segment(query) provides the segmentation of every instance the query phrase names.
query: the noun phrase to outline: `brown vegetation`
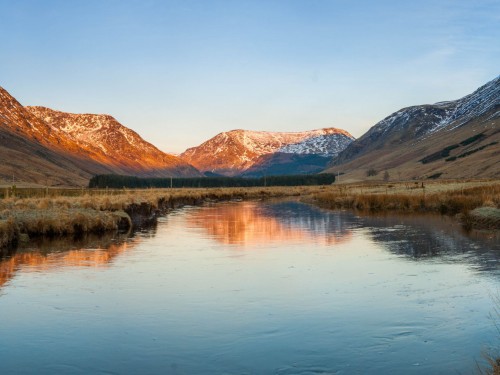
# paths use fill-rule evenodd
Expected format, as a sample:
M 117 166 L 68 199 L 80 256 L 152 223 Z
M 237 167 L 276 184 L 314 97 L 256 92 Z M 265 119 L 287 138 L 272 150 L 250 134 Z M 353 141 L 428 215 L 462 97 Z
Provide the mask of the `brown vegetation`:
M 484 182 L 478 186 L 471 184 L 453 182 L 445 183 L 418 183 L 366 185 L 351 185 L 337 186 L 319 194 L 314 195 L 313 202 L 322 207 L 332 209 L 351 209 L 375 211 L 393 210 L 403 212 L 435 212 L 450 215 L 458 215 L 467 227 L 486 227 L 490 229 L 498 229 L 500 222 L 499 218 L 500 198 L 500 184 L 495 181 Z
M 291 187 L 217 188 L 187 189 L 147 189 L 143 190 L 109 189 L 94 190 L 84 189 L 16 189 L 0 199 L 0 248 L 14 244 L 23 236 L 79 234 L 84 233 L 101 233 L 105 231 L 142 226 L 155 221 L 158 216 L 185 205 L 198 205 L 208 201 L 224 201 L 236 199 L 258 199 L 295 196 L 325 208 L 338 209 L 346 208 L 371 211 L 394 210 L 406 212 L 419 212 L 428 211 L 451 215 L 459 214 L 465 226 L 476 227 L 498 228 L 498 213 L 500 206 L 500 184 L 496 181 L 474 180 L 462 182 L 408 182 L 400 183 Z M 479 207 L 489 207 L 488 209 L 474 210 Z
M 6 220 L 0 220 L 0 249 L 9 246 L 13 244 L 17 241 L 19 232 L 18 228 L 14 219 L 10 218 Z
M 297 196 L 319 192 L 320 187 L 259 187 L 255 188 L 176 189 L 119 190 L 55 189 L 17 189 L 5 195 L 5 199 L 0 199 L 0 248 L 15 244 L 21 235 L 35 236 L 40 235 L 50 235 L 48 236 L 88 233 L 101 233 L 105 231 L 138 227 L 154 222 L 159 215 L 185 205 L 197 205 L 207 201 L 221 201 L 235 199 L 256 199 L 287 196 Z

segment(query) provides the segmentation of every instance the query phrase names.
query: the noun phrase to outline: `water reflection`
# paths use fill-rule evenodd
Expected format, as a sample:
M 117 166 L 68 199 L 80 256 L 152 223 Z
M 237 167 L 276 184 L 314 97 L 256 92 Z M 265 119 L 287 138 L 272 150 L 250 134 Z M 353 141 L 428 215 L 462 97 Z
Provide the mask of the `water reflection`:
M 479 270 L 497 270 L 500 257 L 500 242 L 497 234 L 471 233 L 464 232 L 453 218 L 433 214 L 411 215 L 386 214 L 382 215 L 355 213 L 351 211 L 337 211 L 323 210 L 310 205 L 294 201 L 278 201 L 274 202 L 249 202 L 220 204 L 191 211 L 186 218 L 190 226 L 203 229 L 209 237 L 223 244 L 230 244 L 242 246 L 251 246 L 276 242 L 295 243 L 312 243 L 325 246 L 350 242 L 354 231 L 363 231 L 375 242 L 380 244 L 389 252 L 416 260 L 428 259 L 439 257 L 443 260 L 470 262 Z
M 100 236 L 94 235 L 88 235 L 75 239 L 71 237 L 64 238 L 39 238 L 25 246 L 21 246 L 14 252 L 11 255 L 0 258 L 0 288 L 6 284 L 19 272 L 37 272 L 54 270 L 65 267 L 108 267 L 115 258 L 133 247 L 133 242 L 127 241 L 129 235 L 116 233 L 109 233 Z
M 490 232 L 465 232 L 454 219 L 449 217 L 429 214 L 413 215 L 392 215 L 367 215 L 362 218 L 363 224 L 367 229 L 372 239 L 376 242 L 383 244 L 384 248 L 393 253 L 413 259 L 418 260 L 438 258 L 442 262 L 469 262 L 478 270 L 487 271 L 499 271 L 500 251 L 499 234 Z
M 439 257 L 441 261 L 459 262 L 468 262 L 479 271 L 497 271 L 500 258 L 500 245 L 498 234 L 481 235 L 476 233 L 470 234 L 464 233 L 452 219 L 435 215 L 361 215 L 348 211 L 331 211 L 294 201 L 277 201 L 273 202 L 249 202 L 229 203 L 197 208 L 187 213 L 186 218 L 188 226 L 202 229 L 211 238 L 223 244 L 243 246 L 253 246 L 271 243 L 312 243 L 316 245 L 327 246 L 347 243 L 353 239 L 353 231 L 363 231 L 389 252 L 415 260 L 430 259 Z M 108 267 L 115 258 L 135 245 L 128 240 L 129 235 L 113 233 L 102 235 L 89 235 L 76 239 L 71 237 L 54 239 L 40 238 L 18 248 L 12 255 L 0 257 L 0 288 L 19 272 L 30 272 L 45 271 L 62 267 Z M 134 235 L 146 238 L 154 237 L 157 228 L 153 227 Z
M 187 218 L 188 226 L 204 229 L 210 237 L 223 244 L 236 244 L 242 246 L 252 246 L 274 242 L 299 243 L 309 242 L 321 245 L 329 245 L 343 243 L 350 241 L 352 236 L 351 230 L 358 225 L 354 215 L 350 215 L 350 220 L 345 220 L 337 214 L 320 211 L 309 206 L 295 202 L 280 202 L 272 204 L 264 204 L 257 202 L 244 202 L 238 203 L 221 204 L 192 211 Z
M 0 373 L 51 374 L 55 373 L 186 374 L 226 373 L 269 373 L 406 374 L 471 373 L 484 345 L 495 342 L 498 332 L 487 316 L 493 311 L 490 293 L 498 287 L 498 238 L 471 235 L 461 232 L 454 222 L 438 216 L 364 216 L 351 212 L 326 211 L 296 202 L 275 201 L 230 203 L 180 210 L 159 221 L 157 231 L 136 233 L 134 239 L 117 237 L 86 238 L 76 242 L 43 240 L 0 261 L 1 288 L 0 293 Z M 238 251 L 255 245 L 257 251 Z

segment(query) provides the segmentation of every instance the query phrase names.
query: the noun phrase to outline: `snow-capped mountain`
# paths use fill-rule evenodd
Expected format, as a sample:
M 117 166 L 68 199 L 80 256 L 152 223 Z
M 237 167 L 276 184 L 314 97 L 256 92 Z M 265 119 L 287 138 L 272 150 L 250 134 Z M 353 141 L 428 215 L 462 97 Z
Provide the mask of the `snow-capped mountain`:
M 500 75 L 472 93 L 458 100 L 441 102 L 430 105 L 421 105 L 404 108 L 392 114 L 376 124 L 362 136 L 353 142 L 348 147 L 333 158 L 331 171 L 352 171 L 369 168 L 377 170 L 397 170 L 400 175 L 412 178 L 421 178 L 427 175 L 454 178 L 462 176 L 473 177 L 488 176 L 492 177 L 500 174 L 498 153 L 500 108 Z M 424 158 L 434 153 L 442 153 L 443 157 Z M 436 162 L 427 163 L 431 159 Z
M 114 173 L 147 176 L 191 176 L 200 175 L 197 170 L 179 158 L 162 152 L 144 140 L 136 133 L 118 123 L 113 117 L 105 115 L 77 115 L 60 112 L 41 107 L 24 107 L 4 89 L 0 87 L 0 154 L 2 161 L 0 168 L 0 180 L 14 180 L 54 185 L 84 185 L 93 174 Z
M 354 139 L 348 132 L 336 132 L 334 133 L 314 136 L 297 143 L 293 143 L 280 148 L 277 152 L 296 154 L 313 154 L 333 157 L 346 148 Z
M 85 114 L 75 114 L 62 112 L 43 107 L 26 107 L 26 109 L 57 131 L 73 141 L 82 149 L 90 153 L 93 158 L 108 165 L 122 169 L 126 173 L 139 174 L 143 176 L 154 176 L 163 177 L 172 175 L 179 176 L 194 176 L 198 174 L 194 168 L 175 156 L 164 153 L 148 142 L 143 139 L 135 132 L 119 123 L 116 119 L 109 115 Z
M 78 145 L 72 141 L 62 136 L 47 124 L 29 112 L 14 98 L 5 90 L 0 87 L 0 161 L 0 183 L 8 181 L 13 182 L 23 181 L 44 184 L 83 185 L 90 176 L 89 169 L 98 173 L 111 173 L 111 170 L 89 159 L 68 157 L 62 150 L 67 149 L 78 149 Z
M 404 108 L 392 114 L 376 124 L 366 133 L 351 144 L 335 158 L 336 163 L 343 162 L 374 149 L 391 144 L 398 144 L 408 141 L 416 142 L 421 139 L 426 138 L 439 131 L 449 131 L 459 127 L 474 119 L 478 118 L 487 113 L 490 119 L 500 116 L 500 76 L 478 89 L 473 93 L 455 101 L 440 102 L 432 105 L 421 105 Z
M 190 148 L 181 154 L 182 158 L 203 172 L 207 171 L 230 176 L 240 174 L 254 165 L 261 156 L 277 153 L 334 155 L 347 146 L 354 138 L 345 130 L 333 128 L 326 128 L 301 132 L 274 132 L 239 130 L 235 130 L 221 133 L 196 147 Z

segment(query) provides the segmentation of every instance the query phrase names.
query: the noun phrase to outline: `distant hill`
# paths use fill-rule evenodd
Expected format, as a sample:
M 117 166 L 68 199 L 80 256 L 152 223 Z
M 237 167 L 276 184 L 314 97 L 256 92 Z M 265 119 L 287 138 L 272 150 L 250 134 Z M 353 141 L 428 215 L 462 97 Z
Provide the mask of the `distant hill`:
M 260 156 L 255 162 L 253 166 L 243 172 L 241 175 L 245 177 L 257 177 L 275 175 L 286 175 L 291 173 L 298 174 L 311 174 L 318 173 L 325 169 L 330 160 L 330 157 L 326 155 L 312 154 L 300 154 L 276 152 L 277 153 L 268 154 Z
M 58 185 L 73 186 L 86 185 L 93 174 L 115 173 L 162 177 L 169 176 L 198 176 L 200 172 L 179 158 L 162 152 L 144 140 L 136 133 L 125 127 L 108 115 L 82 115 L 65 113 L 41 107 L 24 107 L 4 89 L 0 87 L 0 156 L 2 160 L 0 167 L 0 180 L 11 181 L 13 176 L 15 180 L 44 185 Z
M 273 163 L 279 164 L 279 174 L 287 174 L 306 173 L 306 171 L 319 171 L 326 166 L 327 157 L 331 158 L 346 147 L 354 138 L 345 130 L 333 128 L 325 128 L 316 130 L 300 132 L 273 132 L 238 130 L 221 133 L 198 146 L 189 149 L 180 155 L 184 160 L 193 165 L 201 171 L 231 176 L 240 175 L 249 171 L 248 175 L 268 175 L 274 172 Z M 315 168 L 311 169 L 301 165 L 301 161 L 308 163 L 316 158 Z
M 370 170 L 380 173 L 372 178 L 382 178 L 382 173 L 388 172 L 392 179 L 400 179 L 500 177 L 500 76 L 477 89 L 474 93 L 457 100 L 410 107 L 399 110 L 376 124 L 366 133 L 333 158 L 331 165 L 326 171 L 331 172 L 345 172 L 344 180 L 358 180 L 367 178 L 366 172 Z

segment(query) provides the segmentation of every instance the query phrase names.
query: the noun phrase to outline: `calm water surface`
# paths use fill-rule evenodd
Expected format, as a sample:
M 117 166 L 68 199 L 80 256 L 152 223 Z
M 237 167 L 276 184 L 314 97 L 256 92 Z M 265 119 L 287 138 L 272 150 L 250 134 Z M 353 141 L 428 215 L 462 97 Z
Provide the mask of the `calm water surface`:
M 473 374 L 476 360 L 481 361 L 481 351 L 498 346 L 498 333 L 490 316 L 494 311 L 493 295 L 498 295 L 500 276 L 500 242 L 498 236 L 466 235 L 451 221 L 437 216 L 395 216 L 361 217 L 351 212 L 328 212 L 295 202 L 239 202 L 181 209 L 160 220 L 156 228 L 127 237 L 84 238 L 79 241 L 41 241 L 0 260 L 0 374 L 82 374 L 86 373 L 125 374 Z

